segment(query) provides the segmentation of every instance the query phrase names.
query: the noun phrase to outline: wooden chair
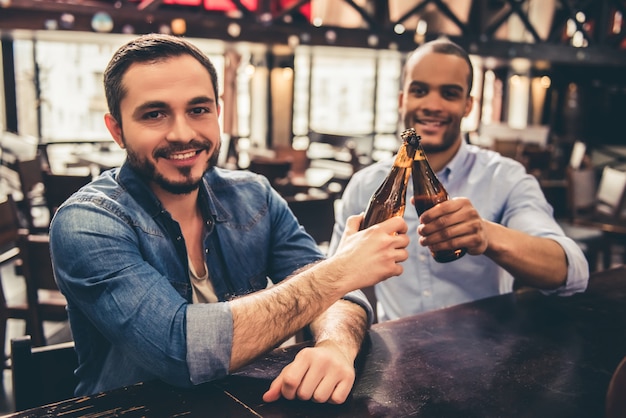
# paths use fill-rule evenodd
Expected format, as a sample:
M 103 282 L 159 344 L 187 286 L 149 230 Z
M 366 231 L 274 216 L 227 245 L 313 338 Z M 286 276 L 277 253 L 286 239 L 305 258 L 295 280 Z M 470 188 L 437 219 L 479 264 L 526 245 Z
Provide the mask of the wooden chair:
M 626 220 L 623 213 L 624 203 L 626 196 L 626 172 L 606 166 L 603 168 L 599 184 L 596 189 L 595 197 L 592 209 L 581 214 L 577 214 L 572 221 L 575 225 L 590 227 L 603 231 L 605 239 L 609 241 L 609 245 L 617 245 L 626 247 Z M 604 262 L 605 266 L 611 262 L 609 253 Z M 624 252 L 624 261 L 626 264 L 626 252 Z
M 22 205 L 27 225 L 31 232 L 42 233 L 47 233 L 50 220 L 59 206 L 77 190 L 92 180 L 92 174 L 79 175 L 57 174 L 44 170 L 42 164 L 41 157 L 30 160 L 18 161 L 16 165 L 20 180 L 20 184 L 23 197 Z M 40 221 L 34 215 L 35 208 L 42 208 L 45 212 L 41 219 L 47 218 L 48 222 Z
M 288 178 L 292 163 L 290 159 L 273 159 L 262 157 L 255 157 L 250 162 L 249 170 L 255 173 L 263 175 L 269 180 L 273 187 L 280 186 L 281 181 Z
M 554 161 L 553 150 L 551 146 L 543 147 L 536 144 L 527 144 L 523 146 L 521 153 L 521 160 L 526 168 L 527 172 L 538 178 L 550 178 L 550 173 L 553 169 Z
M 41 347 L 34 347 L 29 335 L 11 340 L 11 364 L 14 402 L 16 411 L 28 409 L 74 397 L 74 391 L 78 382 L 74 372 L 79 364 L 73 341 Z
M 5 201 L 0 203 L 0 266 L 2 266 L 17 262 L 20 256 L 20 252 L 18 242 L 20 230 L 17 207 L 10 194 Z M 7 323 L 9 319 L 17 319 L 26 321 L 28 318 L 28 307 L 26 300 L 18 302 L 8 301 L 5 296 L 1 275 L 0 277 L 0 342 L 3 354 L 6 343 Z M 2 361 L 6 360 L 5 354 Z
M 28 307 L 28 320 L 31 325 L 30 330 L 33 344 L 39 346 L 47 344 L 43 326 L 43 321 L 50 321 L 60 322 L 67 321 L 66 300 L 59 290 L 54 277 L 50 253 L 49 236 L 41 234 L 26 234 L 19 234 L 18 241 L 21 258 L 23 262 L 22 270 L 26 283 L 26 288 Z
M 603 255 L 603 266 L 605 270 L 610 267 L 610 243 L 601 228 L 589 225 L 583 225 L 578 222 L 579 218 L 593 212 L 596 201 L 596 178 L 594 169 L 576 169 L 568 168 L 566 173 L 567 183 L 568 219 L 560 220 L 559 223 L 565 234 L 576 242 L 582 249 L 587 259 L 591 272 L 597 270 L 599 255 Z
M 17 207 L 11 195 L 7 195 L 4 201 L 0 202 L 0 265 L 10 262 L 15 260 L 19 254 L 19 250 L 17 246 L 17 240 L 20 228 L 20 226 Z
M 521 140 L 511 140 L 495 138 L 493 142 L 493 150 L 497 152 L 506 157 L 508 157 L 519 161 L 523 161 L 522 154 L 524 146 Z
M 16 161 L 15 166 L 19 177 L 20 185 L 20 189 L 23 196 L 19 203 L 27 226 L 31 232 L 47 232 L 47 223 L 37 223 L 34 211 L 41 208 L 47 212 L 47 208 L 45 202 L 44 189 L 45 189 L 42 166 L 40 157 L 29 160 L 20 160 Z
M 85 185 L 92 181 L 92 174 L 80 175 L 70 175 L 45 173 L 43 177 L 44 183 L 44 193 L 46 204 L 50 214 L 50 219 L 52 217 L 60 205 L 66 200 L 75 192 Z
M 295 196 L 286 198 L 289 207 L 305 230 L 313 237 L 318 245 L 325 245 L 329 243 L 332 235 L 335 217 L 335 212 L 334 208 L 336 196 L 332 194 L 322 192 L 318 195 L 308 194 L 299 194 Z
M 596 214 L 601 215 L 605 215 L 614 219 L 618 219 L 623 217 L 622 211 L 624 206 L 624 201 L 626 189 L 626 172 L 607 166 L 603 168 L 601 180 L 597 190 L 596 201 Z

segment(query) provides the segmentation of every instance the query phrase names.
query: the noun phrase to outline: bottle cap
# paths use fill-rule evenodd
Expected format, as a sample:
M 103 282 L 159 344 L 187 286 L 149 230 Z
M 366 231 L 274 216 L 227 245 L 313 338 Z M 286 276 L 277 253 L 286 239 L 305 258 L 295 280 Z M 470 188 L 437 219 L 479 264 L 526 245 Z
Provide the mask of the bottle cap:
M 417 135 L 415 129 L 413 128 L 408 128 L 401 133 L 401 138 L 407 143 L 412 146 L 416 146 L 419 142 L 421 139 L 421 137 Z

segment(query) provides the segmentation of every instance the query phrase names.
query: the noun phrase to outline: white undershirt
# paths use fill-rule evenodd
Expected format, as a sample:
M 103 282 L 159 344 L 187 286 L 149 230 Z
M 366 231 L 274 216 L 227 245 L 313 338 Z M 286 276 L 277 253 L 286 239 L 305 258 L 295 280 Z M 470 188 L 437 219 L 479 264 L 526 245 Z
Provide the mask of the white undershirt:
M 205 274 L 200 278 L 194 269 L 192 261 L 188 259 L 190 280 L 192 285 L 192 303 L 216 303 L 218 300 L 211 282 L 209 279 L 208 269 L 205 261 L 204 268 Z

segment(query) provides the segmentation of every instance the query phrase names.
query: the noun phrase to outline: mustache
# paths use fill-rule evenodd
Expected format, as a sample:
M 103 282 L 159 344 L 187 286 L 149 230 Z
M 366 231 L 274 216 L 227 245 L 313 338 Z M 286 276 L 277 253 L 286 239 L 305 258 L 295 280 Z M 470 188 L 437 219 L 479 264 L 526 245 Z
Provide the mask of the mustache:
M 210 151 L 212 147 L 212 143 L 208 141 L 193 140 L 183 143 L 171 143 L 164 147 L 156 149 L 153 153 L 153 158 L 166 158 L 170 155 L 174 153 L 178 153 L 188 151 Z

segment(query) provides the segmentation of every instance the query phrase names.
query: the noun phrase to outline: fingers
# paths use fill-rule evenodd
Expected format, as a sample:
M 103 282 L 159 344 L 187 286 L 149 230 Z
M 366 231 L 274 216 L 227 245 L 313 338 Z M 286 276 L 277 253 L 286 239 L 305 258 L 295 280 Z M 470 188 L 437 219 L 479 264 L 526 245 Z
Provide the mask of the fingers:
M 282 383 L 281 374 L 271 383 L 270 387 L 263 396 L 263 402 L 273 402 L 277 400 L 281 397 Z
M 347 235 L 352 234 L 360 230 L 360 226 L 364 217 L 363 213 L 360 213 L 362 214 L 349 216 L 346 222 L 346 226 L 344 235 L 349 234 Z
M 420 219 L 421 223 L 416 231 L 420 236 L 419 243 L 423 246 L 428 246 L 431 251 L 437 251 L 463 247 L 468 249 L 471 254 L 478 254 L 485 251 L 487 240 L 484 228 L 484 221 L 468 199 L 458 198 L 440 204 L 425 212 Z
M 339 357 L 332 353 L 322 354 L 320 358 L 315 358 L 312 349 L 305 349 L 299 353 L 294 362 L 286 366 L 271 384 L 269 389 L 263 396 L 264 402 L 272 402 L 278 400 L 281 396 L 290 400 L 296 399 L 313 401 L 319 403 L 327 403 L 339 404 L 345 402 L 354 382 L 354 368 L 349 364 L 342 364 Z
M 292 379 L 282 379 L 282 373 L 279 377 L 273 381 L 268 390 L 263 396 L 263 402 L 274 402 L 283 397 L 290 400 L 296 399 L 305 400 L 309 400 L 318 403 L 342 404 L 347 398 L 351 389 L 351 385 L 346 382 L 342 381 L 337 384 L 333 379 L 327 378 L 321 379 L 318 384 L 313 383 L 316 379 L 304 379 L 300 385 L 296 386 L 292 383 L 288 382 Z
M 264 402 L 273 402 L 283 397 L 289 400 L 293 400 L 297 398 L 301 400 L 311 400 L 321 403 L 328 401 L 331 397 L 335 386 L 329 385 L 329 379 L 324 379 L 314 376 L 314 372 L 306 373 L 302 375 L 293 369 L 293 363 L 286 367 L 277 378 L 273 381 L 268 390 L 263 396 Z M 316 384 L 316 380 L 320 383 Z
M 395 216 L 379 224 L 380 228 L 381 228 L 387 233 L 392 235 L 395 234 L 406 234 L 408 230 L 408 226 L 406 222 L 401 216 Z
M 408 228 L 407 224 L 401 216 L 395 216 L 378 224 L 388 233 L 391 234 L 396 233 L 400 234 L 404 234 L 407 232 Z M 364 217 L 364 213 L 360 213 L 362 214 L 349 216 L 346 221 L 346 225 L 344 235 L 349 235 L 358 232 Z

